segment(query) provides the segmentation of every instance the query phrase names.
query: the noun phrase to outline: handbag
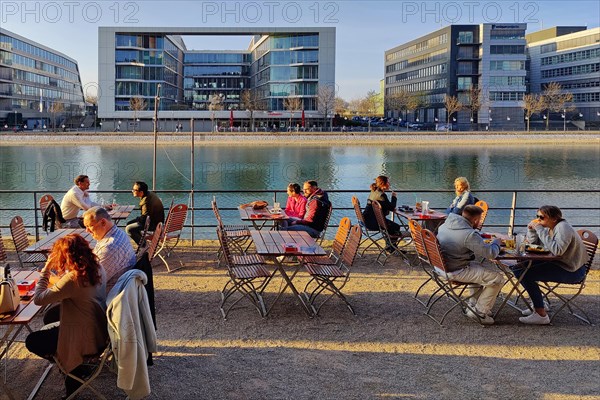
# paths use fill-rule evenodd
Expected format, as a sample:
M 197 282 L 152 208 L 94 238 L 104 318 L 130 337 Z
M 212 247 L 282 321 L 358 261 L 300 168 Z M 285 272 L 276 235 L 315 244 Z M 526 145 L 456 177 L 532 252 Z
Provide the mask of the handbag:
M 244 208 L 251 207 L 255 210 L 259 210 L 264 209 L 268 207 L 268 202 L 267 202 L 263 200 L 258 200 L 249 203 L 240 205 L 240 208 Z
M 9 265 L 4 267 L 0 267 L 0 314 L 11 313 L 15 311 L 19 307 L 20 301 L 20 297 L 18 287 L 11 275 Z

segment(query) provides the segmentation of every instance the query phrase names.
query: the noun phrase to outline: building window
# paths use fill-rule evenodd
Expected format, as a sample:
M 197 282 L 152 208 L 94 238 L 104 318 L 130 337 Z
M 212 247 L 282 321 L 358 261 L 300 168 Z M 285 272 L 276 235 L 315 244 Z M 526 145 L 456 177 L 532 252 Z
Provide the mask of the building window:
M 497 54 L 501 55 L 512 54 L 525 54 L 525 46 L 523 45 L 491 45 L 490 48 L 490 54 Z
M 461 44 L 470 44 L 474 43 L 474 39 L 473 32 L 467 31 L 460 31 L 458 35 L 458 43 Z

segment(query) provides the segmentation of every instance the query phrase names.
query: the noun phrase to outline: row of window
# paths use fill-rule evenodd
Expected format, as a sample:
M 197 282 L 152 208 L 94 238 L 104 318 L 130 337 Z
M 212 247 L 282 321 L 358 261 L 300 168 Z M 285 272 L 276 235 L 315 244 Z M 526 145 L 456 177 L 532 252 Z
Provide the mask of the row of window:
M 594 48 L 596 49 L 585 50 L 568 53 L 547 57 L 543 57 L 541 60 L 541 65 L 551 65 L 563 63 L 572 62 L 594 58 L 600 57 L 600 48 Z
M 595 64 L 590 64 L 568 67 L 559 68 L 555 69 L 541 71 L 541 78 L 549 78 L 561 76 L 565 76 L 585 74 L 594 73 L 600 71 L 600 62 Z
M 184 89 L 195 89 L 199 90 L 216 89 L 245 89 L 248 85 L 248 78 L 186 78 L 184 80 Z
M 416 92 L 433 90 L 438 89 L 443 89 L 447 87 L 448 83 L 447 78 L 442 78 L 420 82 L 389 88 L 389 94 L 393 94 L 398 93 L 402 90 L 410 92 Z
M 490 70 L 495 71 L 510 71 L 525 70 L 525 61 L 490 61 Z
M 474 43 L 474 32 L 470 31 L 460 31 L 458 34 L 458 43 L 463 44 L 470 44 Z
M 447 54 L 447 50 L 443 49 L 423 55 L 415 57 L 392 64 L 386 67 L 386 73 L 390 73 L 404 69 L 425 64 L 436 62 L 442 60 L 446 60 L 448 56 Z
M 317 95 L 317 88 L 318 84 L 315 82 L 300 82 L 298 83 L 285 83 L 287 84 L 278 83 L 266 85 L 259 87 L 259 94 L 262 90 L 263 97 L 269 97 L 274 96 L 281 97 L 313 95 Z
M 130 34 L 115 34 L 115 43 L 118 48 L 123 46 L 130 47 L 136 47 L 152 49 L 164 49 L 164 39 L 163 35 L 142 34 L 138 35 Z
M 250 54 L 246 53 L 184 53 L 184 63 L 219 64 L 241 64 L 250 62 Z
M 165 74 L 164 76 L 165 67 L 151 67 L 129 66 L 120 65 L 116 67 L 116 79 L 128 79 L 161 81 L 164 80 Z
M 115 61 L 118 63 L 128 62 L 137 63 L 142 63 L 148 65 L 163 65 L 163 60 L 164 52 L 151 50 L 152 51 L 130 50 L 115 50 Z
M 490 54 L 497 55 L 516 54 L 520 54 L 524 55 L 525 53 L 525 45 L 491 45 L 490 48 Z
M 506 29 L 498 30 L 492 29 L 490 32 L 491 39 L 504 40 L 510 40 L 525 39 L 525 29 Z
M 572 48 L 579 47 L 596 44 L 600 43 L 600 33 L 592 34 L 588 35 L 578 38 L 560 41 L 559 41 L 557 46 L 557 50 L 564 50 Z
M 468 62 L 462 61 L 458 63 L 457 73 L 460 74 L 476 74 L 478 71 L 478 62 Z
M 75 81 L 79 81 L 79 75 L 63 68 L 24 56 L 0 50 L 0 63 L 7 65 L 18 65 L 29 68 L 47 72 L 52 74 L 61 76 L 67 80 Z
M 525 86 L 525 77 L 521 76 L 490 76 L 489 79 L 489 86 Z
M 249 73 L 249 67 L 245 66 L 184 66 L 184 77 L 209 76 L 247 76 Z
M 187 90 L 184 93 L 184 102 L 189 103 L 197 102 L 198 103 L 203 102 L 210 103 L 211 98 L 216 95 L 223 95 L 223 99 L 226 104 L 224 109 L 228 109 L 231 102 L 235 102 L 239 101 L 240 97 L 240 91 L 219 92 L 213 91 L 204 91 L 200 92 Z M 195 108 L 200 108 L 196 106 Z
M 274 66 L 264 71 L 270 72 L 269 81 L 284 81 L 302 79 L 318 79 L 318 66 L 312 66 L 290 67 L 285 66 L 281 67 L 275 67 Z M 259 81 L 261 80 L 259 77 Z
M 258 46 L 254 51 L 254 58 L 256 60 L 272 49 L 285 49 L 301 47 L 318 47 L 319 43 L 319 35 L 309 33 L 307 34 L 274 35 L 270 37 Z
M 562 84 L 562 88 L 566 90 L 567 89 L 579 89 L 583 88 L 600 87 L 600 80 L 594 81 L 584 80 L 586 81 L 579 81 L 566 83 Z
M 426 77 L 436 75 L 445 74 L 447 71 L 447 64 L 444 63 L 424 68 L 391 76 L 386 78 L 386 83 L 391 83 L 398 82 Z
M 524 96 L 524 92 L 489 92 L 489 99 L 492 101 L 522 101 Z
M 459 47 L 458 49 L 457 58 L 460 59 L 479 59 L 479 49 L 475 47 L 476 48 L 474 48 L 470 46 L 468 47 Z
M 43 99 L 59 99 L 63 101 L 74 102 L 79 102 L 83 101 L 83 96 L 80 90 L 78 91 L 66 91 L 43 88 L 21 84 L 15 83 L 11 84 L 2 84 L 2 90 L 13 96 L 28 96 L 38 98 L 40 97 L 40 88 L 41 90 L 41 95 Z
M 600 92 L 596 92 L 592 93 L 577 93 L 573 94 L 573 102 L 600 102 Z
M 0 47 L 9 50 L 18 50 L 32 55 L 38 58 L 43 58 L 53 63 L 62 65 L 71 70 L 77 70 L 77 64 L 61 56 L 51 52 L 9 36 L 0 33 Z
M 470 90 L 473 84 L 472 79 L 471 77 L 458 77 L 457 82 L 457 90 Z
M 13 69 L 12 79 L 16 81 L 26 81 L 32 83 L 37 83 L 42 85 L 46 85 L 56 87 L 70 91 L 81 91 L 80 85 L 75 83 L 62 80 L 33 73 L 17 69 Z
M 143 96 L 148 97 L 155 96 L 156 92 L 156 82 L 129 82 L 118 81 L 116 84 L 116 96 Z
M 391 53 L 386 56 L 386 62 L 392 61 L 396 59 L 405 57 L 428 49 L 448 42 L 448 33 L 444 33 L 438 36 L 421 42 L 403 49 Z

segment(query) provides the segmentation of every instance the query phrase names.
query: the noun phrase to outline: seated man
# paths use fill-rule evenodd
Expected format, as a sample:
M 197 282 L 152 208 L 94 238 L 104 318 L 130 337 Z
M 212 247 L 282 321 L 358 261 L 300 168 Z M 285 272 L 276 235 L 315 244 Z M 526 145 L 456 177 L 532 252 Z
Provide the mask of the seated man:
M 304 182 L 303 187 L 303 191 L 306 198 L 306 211 L 303 218 L 290 221 L 290 225 L 285 229 L 291 231 L 303 231 L 308 232 L 311 237 L 318 238 L 321 233 L 325 228 L 325 224 L 331 203 L 328 199 L 327 193 L 319 188 L 317 182 L 312 180 Z
M 141 199 L 139 203 L 141 210 L 141 216 L 128 222 L 125 229 L 128 235 L 132 238 L 134 242 L 139 244 L 142 238 L 142 233 L 145 224 L 146 218 L 150 218 L 149 230 L 153 232 L 159 222 L 164 222 L 164 207 L 162 202 L 158 196 L 152 192 L 148 190 L 148 185 L 144 182 L 140 181 L 136 181 L 133 186 L 132 193 L 134 197 L 138 197 Z
M 449 214 L 446 220 L 439 228 L 437 236 L 449 271 L 448 278 L 454 281 L 466 283 L 474 283 L 482 286 L 478 293 L 472 298 L 477 315 L 470 310 L 466 310 L 468 317 L 484 324 L 492 325 L 495 321 L 489 314 L 495 302 L 497 296 L 505 282 L 505 278 L 499 269 L 487 260 L 496 258 L 500 251 L 501 240 L 497 237 L 490 244 L 485 243 L 479 232 L 474 228 L 478 225 L 483 209 L 473 205 L 466 205 L 462 211 L 462 215 L 454 214 Z M 472 294 L 476 291 L 472 290 Z
M 136 261 L 135 253 L 128 237 L 125 232 L 118 228 L 114 223 L 106 210 L 100 207 L 92 207 L 85 212 L 83 218 L 83 222 L 86 229 L 97 242 L 93 252 L 98 258 L 100 264 L 104 269 L 106 273 L 106 290 L 108 294 L 121 275 L 132 267 Z
M 61 224 L 61 228 L 82 228 L 78 215 L 79 210 L 86 210 L 99 204 L 92 202 L 87 191 L 90 186 L 90 181 L 88 176 L 84 175 L 78 175 L 74 180 L 75 185 L 67 192 L 63 198 L 60 206 L 65 223 Z

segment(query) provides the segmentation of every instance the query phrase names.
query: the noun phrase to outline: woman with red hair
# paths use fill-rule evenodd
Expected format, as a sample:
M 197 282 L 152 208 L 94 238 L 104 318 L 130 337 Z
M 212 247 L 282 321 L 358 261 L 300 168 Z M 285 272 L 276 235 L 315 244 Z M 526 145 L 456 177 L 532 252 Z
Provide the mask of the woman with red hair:
M 33 353 L 48 360 L 55 356 L 66 370 L 77 376 L 84 376 L 86 371 L 81 365 L 85 356 L 99 353 L 106 345 L 108 336 L 107 331 L 105 296 L 106 279 L 104 271 L 86 240 L 78 234 L 70 234 L 56 241 L 35 289 L 33 301 L 38 305 L 45 305 L 60 302 L 60 321 L 44 326 L 41 330 L 31 333 L 26 339 L 26 347 Z M 67 397 L 79 387 L 80 383 L 73 379 L 66 377 L 65 382 Z M 53 272 L 61 278 L 52 286 L 48 283 Z

